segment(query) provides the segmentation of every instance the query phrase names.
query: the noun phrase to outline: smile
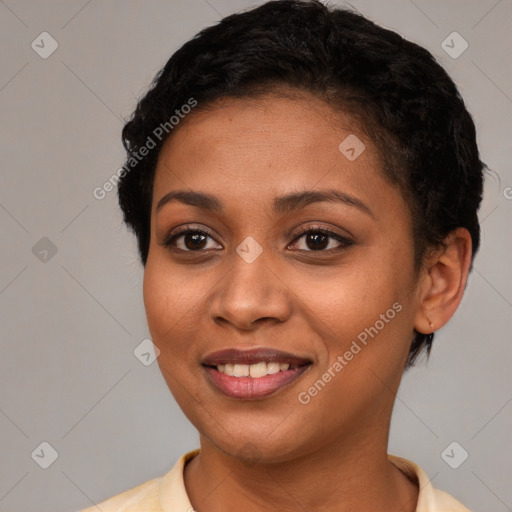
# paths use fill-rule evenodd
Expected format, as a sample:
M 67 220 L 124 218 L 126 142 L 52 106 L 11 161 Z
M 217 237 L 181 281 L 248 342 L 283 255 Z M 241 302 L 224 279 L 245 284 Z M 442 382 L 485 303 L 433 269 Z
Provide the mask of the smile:
M 220 364 L 216 367 L 218 371 L 228 376 L 241 377 L 261 378 L 267 375 L 272 375 L 282 371 L 287 371 L 290 367 L 289 363 L 267 362 L 259 362 L 251 365 L 243 364 L 234 364 L 230 363 L 224 364 Z
M 229 397 L 244 400 L 258 400 L 274 394 L 288 386 L 299 378 L 312 364 L 310 360 L 293 354 L 271 349 L 241 350 L 229 349 L 212 354 L 204 359 L 202 365 L 209 381 L 216 390 Z

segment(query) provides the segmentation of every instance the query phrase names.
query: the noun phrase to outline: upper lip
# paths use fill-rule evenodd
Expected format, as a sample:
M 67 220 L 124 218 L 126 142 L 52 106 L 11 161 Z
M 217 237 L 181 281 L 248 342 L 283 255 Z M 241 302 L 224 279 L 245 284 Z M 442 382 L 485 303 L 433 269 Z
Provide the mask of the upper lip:
M 291 366 L 302 366 L 311 363 L 310 359 L 288 352 L 267 348 L 248 349 L 248 350 L 231 348 L 214 352 L 209 354 L 202 360 L 202 364 L 206 366 L 217 366 L 220 364 L 244 364 L 249 365 L 261 362 L 270 362 L 287 363 Z

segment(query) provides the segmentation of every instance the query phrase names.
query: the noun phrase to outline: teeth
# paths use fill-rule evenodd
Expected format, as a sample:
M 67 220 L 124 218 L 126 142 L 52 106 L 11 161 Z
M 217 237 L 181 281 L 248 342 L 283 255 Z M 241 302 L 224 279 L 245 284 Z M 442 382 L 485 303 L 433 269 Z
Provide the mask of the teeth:
M 268 363 L 267 364 L 267 373 L 270 374 L 274 374 L 279 372 L 280 370 L 280 364 L 276 362 L 270 362 Z
M 228 363 L 224 364 L 220 364 L 216 367 L 218 371 L 229 376 L 240 377 L 245 377 L 260 378 L 269 375 L 275 374 L 281 371 L 286 371 L 290 368 L 290 363 L 264 362 L 259 362 L 251 365 L 241 364 L 232 364 Z
M 267 364 L 264 362 L 254 364 L 250 365 L 249 369 L 250 373 L 250 376 L 254 378 L 259 378 L 267 375 Z
M 234 367 L 234 371 L 233 376 L 238 377 L 245 377 L 249 376 L 249 365 L 239 364 L 235 364 Z

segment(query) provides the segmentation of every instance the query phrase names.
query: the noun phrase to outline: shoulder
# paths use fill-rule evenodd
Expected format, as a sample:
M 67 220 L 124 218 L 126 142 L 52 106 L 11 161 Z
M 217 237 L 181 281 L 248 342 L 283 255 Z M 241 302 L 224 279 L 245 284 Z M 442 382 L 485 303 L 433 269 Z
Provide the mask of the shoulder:
M 149 480 L 131 489 L 116 495 L 102 502 L 80 511 L 81 512 L 116 512 L 164 512 L 180 509 L 185 510 L 192 509 L 186 491 L 183 478 L 183 471 L 185 464 L 199 452 L 199 450 L 195 450 L 181 456 L 171 470 L 163 476 Z
M 389 460 L 412 480 L 416 481 L 419 487 L 419 494 L 416 512 L 472 512 L 460 502 L 449 494 L 444 491 L 434 488 L 427 474 L 415 463 L 406 459 L 396 456 L 388 454 Z
M 434 489 L 435 503 L 437 507 L 434 511 L 445 512 L 472 512 L 452 496 L 444 491 L 438 489 Z
M 103 512 L 134 512 L 142 507 L 148 512 L 161 512 L 159 501 L 159 489 L 162 476 L 148 481 L 124 492 L 118 494 L 98 504 L 82 510 L 79 512 L 97 512 L 98 508 Z

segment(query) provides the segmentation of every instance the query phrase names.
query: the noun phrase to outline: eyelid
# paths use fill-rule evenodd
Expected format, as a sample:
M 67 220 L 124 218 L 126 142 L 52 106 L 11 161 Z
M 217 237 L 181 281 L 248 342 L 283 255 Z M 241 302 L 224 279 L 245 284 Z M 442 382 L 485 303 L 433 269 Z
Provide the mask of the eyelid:
M 189 233 L 189 232 L 205 234 L 214 240 L 218 243 L 215 236 L 211 230 L 203 226 L 199 227 L 195 226 L 192 224 L 187 224 L 176 227 L 172 230 L 166 235 L 164 239 L 159 245 L 166 246 L 170 246 L 172 241 L 173 241 L 178 237 L 185 234 Z M 203 252 L 201 251 L 184 251 L 187 252 Z
M 325 254 L 329 255 L 342 250 L 354 244 L 354 240 L 352 235 L 346 236 L 337 232 L 332 229 L 319 224 L 307 224 L 301 226 L 297 232 L 288 234 L 288 238 L 293 237 L 292 241 L 287 245 L 287 248 L 295 243 L 308 233 L 319 233 L 337 241 L 341 246 L 319 251 L 299 249 L 297 252 L 302 253 Z M 201 225 L 201 228 L 192 224 L 186 224 L 177 227 L 171 231 L 159 245 L 184 253 L 195 253 L 199 254 L 204 253 L 211 252 L 213 249 L 185 250 L 174 247 L 174 241 L 183 235 L 190 233 L 199 233 L 205 235 L 218 243 L 216 237 L 210 229 Z
M 310 232 L 321 232 L 334 237 L 338 237 L 344 240 L 349 241 L 354 239 L 353 235 L 347 231 L 346 235 L 340 233 L 334 230 L 334 228 L 328 227 L 324 225 L 314 223 L 310 224 L 302 225 L 293 235 L 293 230 L 291 236 L 295 236 L 294 240 L 299 237 Z
M 319 233 L 324 235 L 337 241 L 341 244 L 339 247 L 333 248 L 326 250 L 317 251 L 309 250 L 310 251 L 301 250 L 298 252 L 326 254 L 330 254 L 348 247 L 354 244 L 354 239 L 352 235 L 343 235 L 332 229 L 321 225 L 315 224 L 309 225 L 304 225 L 299 228 L 298 232 L 295 232 L 291 245 L 295 243 L 305 235 L 311 232 L 315 233 Z

